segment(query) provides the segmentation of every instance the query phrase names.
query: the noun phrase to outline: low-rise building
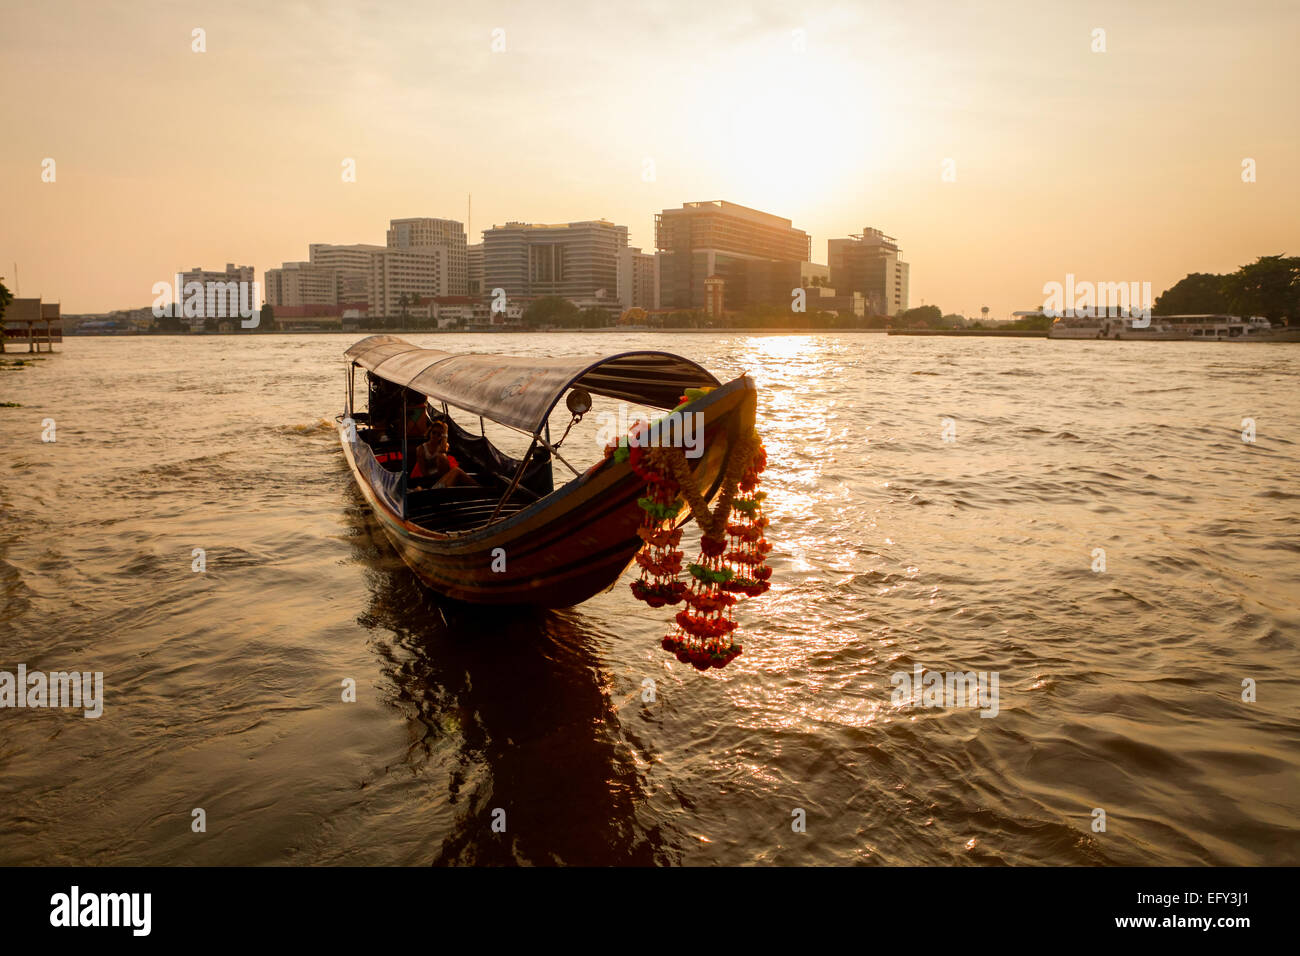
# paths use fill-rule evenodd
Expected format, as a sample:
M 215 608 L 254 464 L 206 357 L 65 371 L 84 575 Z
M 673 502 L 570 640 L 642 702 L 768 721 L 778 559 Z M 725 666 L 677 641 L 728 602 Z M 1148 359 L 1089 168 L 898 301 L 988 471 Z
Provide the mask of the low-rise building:
M 813 286 L 805 289 L 806 297 L 805 304 L 807 313 L 818 311 L 865 317 L 867 304 L 865 298 L 859 291 L 841 295 L 831 288 Z
M 280 331 L 338 330 L 342 328 L 344 309 L 338 305 L 328 304 L 303 304 L 299 305 L 273 307 L 274 324 Z
M 434 315 L 439 328 L 466 326 L 473 322 L 475 305 L 481 300 L 481 296 L 468 296 L 447 296 L 434 298 L 432 301 L 436 308 Z
M 481 327 L 515 326 L 522 323 L 523 315 L 531 300 L 509 299 L 502 310 L 495 309 L 493 297 L 487 296 L 476 300 L 472 310 L 471 325 Z

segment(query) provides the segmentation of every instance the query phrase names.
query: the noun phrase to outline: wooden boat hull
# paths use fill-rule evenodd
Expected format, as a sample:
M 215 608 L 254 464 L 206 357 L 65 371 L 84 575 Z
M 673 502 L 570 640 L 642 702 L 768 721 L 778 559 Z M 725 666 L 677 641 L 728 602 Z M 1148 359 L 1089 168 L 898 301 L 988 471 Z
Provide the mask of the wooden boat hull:
M 643 544 L 636 532 L 644 516 L 636 500 L 644 494 L 644 485 L 627 464 L 608 461 L 515 514 L 479 530 L 461 534 L 440 534 L 405 520 L 371 488 L 344 432 L 340 431 L 344 453 L 361 491 L 401 558 L 427 586 L 454 599 L 472 603 L 566 607 L 576 605 L 613 586 Z M 756 389 L 753 380 L 744 375 L 692 403 L 690 411 L 703 413 L 704 434 L 703 455 L 689 462 L 709 501 L 717 496 L 730 446 L 755 425 Z M 684 508 L 677 521 L 684 521 L 689 513 Z

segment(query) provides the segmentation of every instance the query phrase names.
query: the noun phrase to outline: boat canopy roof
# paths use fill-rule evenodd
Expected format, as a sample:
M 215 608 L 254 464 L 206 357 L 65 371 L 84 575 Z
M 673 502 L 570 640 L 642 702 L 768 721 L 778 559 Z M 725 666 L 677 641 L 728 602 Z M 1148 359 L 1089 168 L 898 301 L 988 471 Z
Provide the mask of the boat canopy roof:
M 392 335 L 372 335 L 352 345 L 344 354 L 350 361 L 381 378 L 498 423 L 534 435 L 542 429 L 555 405 L 568 389 L 579 385 L 592 393 L 658 408 L 674 408 L 685 388 L 719 386 L 719 380 L 697 363 L 667 352 L 649 350 L 631 351 L 596 357 L 532 357 L 486 354 L 457 354 L 435 349 L 420 348 Z

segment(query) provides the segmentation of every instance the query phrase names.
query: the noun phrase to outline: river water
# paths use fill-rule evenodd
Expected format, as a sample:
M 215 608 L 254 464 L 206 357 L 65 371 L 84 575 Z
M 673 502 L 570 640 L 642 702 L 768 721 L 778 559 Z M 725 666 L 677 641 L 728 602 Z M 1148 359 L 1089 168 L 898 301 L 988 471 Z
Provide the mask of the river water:
M 407 335 L 413 342 L 453 349 L 563 355 L 661 347 L 693 357 L 725 380 L 747 369 L 759 383 L 775 586 L 739 607 L 746 652 L 725 669 L 699 674 L 658 647 L 670 615 L 635 602 L 624 585 L 566 612 L 487 610 L 450 605 L 422 588 L 396 556 L 351 483 L 332 424 L 343 403 L 342 335 L 72 338 L 35 366 L 1 372 L 0 427 L 0 671 L 103 671 L 103 716 L 58 709 L 0 709 L 0 863 L 721 864 L 1299 864 L 1300 538 L 1300 346 L 807 335 L 566 333 L 542 335 Z M 911 706 L 895 698 L 893 674 L 916 669 L 998 674 L 997 715 L 966 706 Z M 595 439 L 579 430 L 564 448 L 593 461 Z M 356 702 L 342 701 L 344 679 L 356 681 Z

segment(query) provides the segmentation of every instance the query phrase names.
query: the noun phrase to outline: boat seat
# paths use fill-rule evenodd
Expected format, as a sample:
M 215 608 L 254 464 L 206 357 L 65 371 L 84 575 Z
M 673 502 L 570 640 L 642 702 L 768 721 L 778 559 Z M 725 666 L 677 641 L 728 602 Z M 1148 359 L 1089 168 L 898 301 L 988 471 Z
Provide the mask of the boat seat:
M 427 529 L 443 532 L 469 530 L 485 523 L 496 509 L 500 494 L 481 487 L 458 486 L 447 488 L 420 489 L 409 493 L 407 504 L 407 519 Z M 511 500 L 501 508 L 500 516 L 512 515 L 527 506 L 527 502 Z

